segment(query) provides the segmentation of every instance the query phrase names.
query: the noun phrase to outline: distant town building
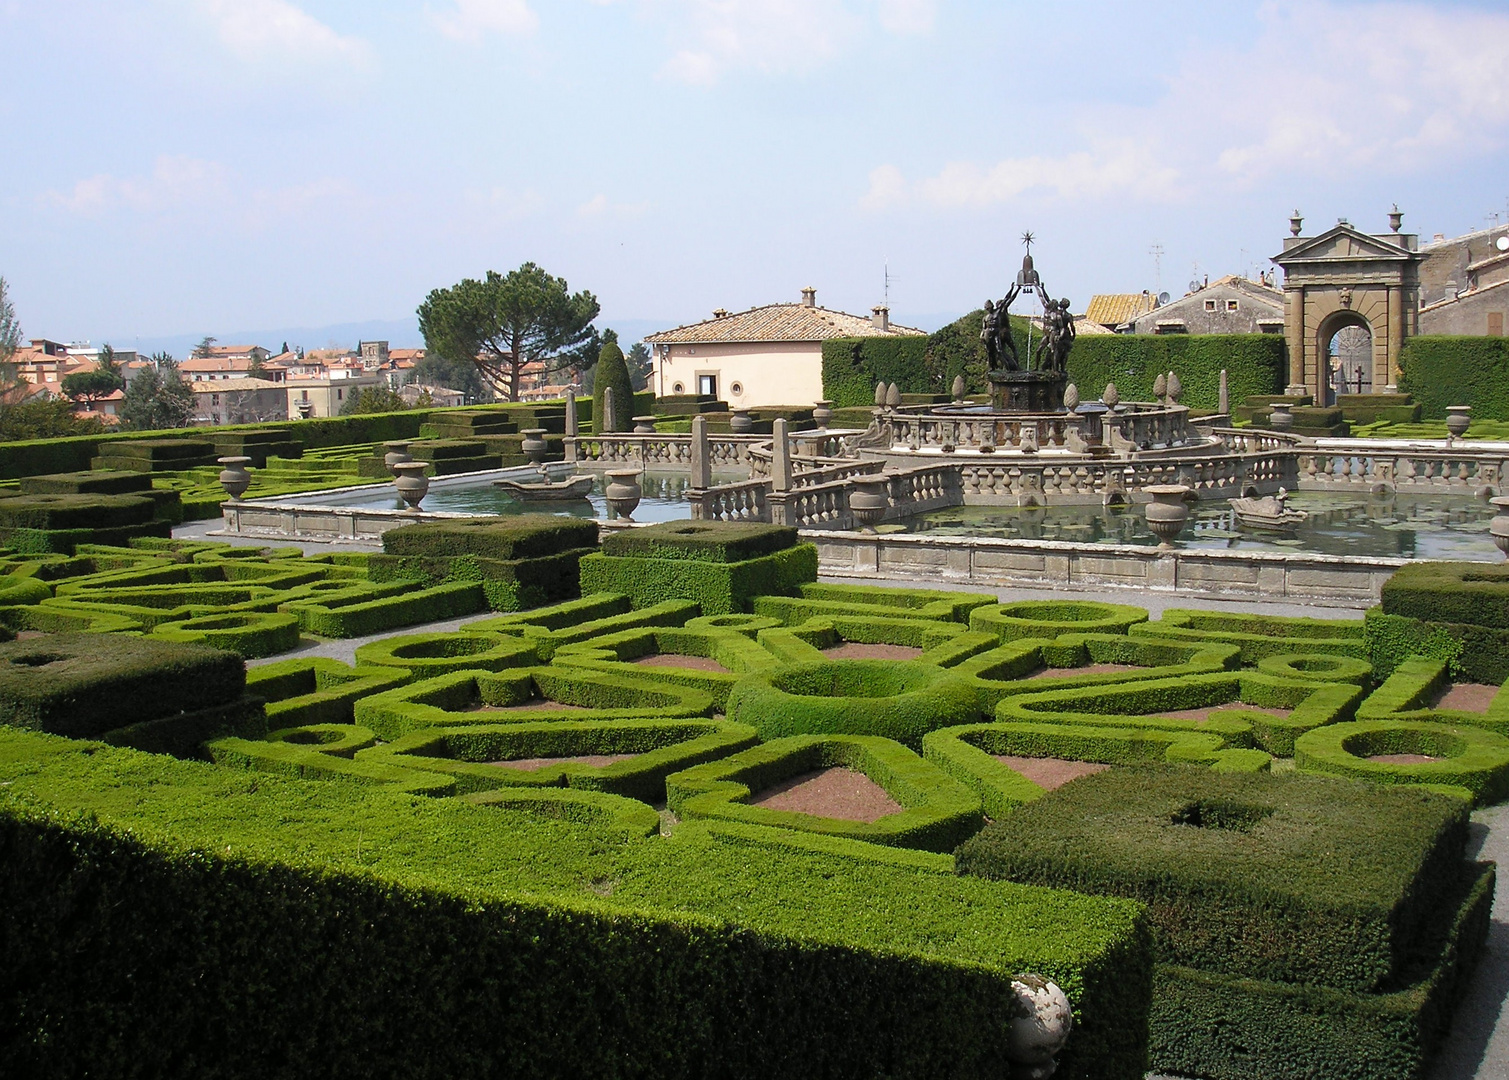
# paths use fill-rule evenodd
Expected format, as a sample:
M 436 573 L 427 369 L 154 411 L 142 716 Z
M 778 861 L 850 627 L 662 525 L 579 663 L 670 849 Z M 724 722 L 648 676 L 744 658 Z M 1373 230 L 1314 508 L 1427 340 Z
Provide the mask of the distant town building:
M 192 423 L 210 425 L 254 423 L 289 419 L 288 396 L 283 384 L 271 380 L 243 377 L 230 379 L 196 380 L 191 383 L 195 405 Z
M 465 404 L 465 394 L 461 391 L 433 385 L 414 383 L 402 385 L 396 392 L 408 407 L 414 407 L 423 396 L 428 394 L 433 405 L 439 407 L 458 407 Z
M 876 306 L 868 318 L 817 306 L 815 289 L 806 288 L 799 303 L 769 304 L 735 314 L 719 308 L 712 319 L 651 335 L 643 339 L 652 349 L 654 361 L 651 385 L 657 396 L 709 395 L 739 406 L 806 405 L 822 398 L 822 343 L 832 338 L 921 336 L 924 331 L 890 323 L 888 307 Z
M 1130 332 L 1138 334 L 1212 334 L 1283 333 L 1284 324 L 1283 291 L 1241 275 L 1229 275 L 1199 287 L 1182 297 L 1143 312 L 1130 320 Z
M 1082 318 L 1113 331 L 1130 332 L 1130 327 L 1137 318 L 1154 310 L 1157 306 L 1157 298 L 1146 289 L 1140 293 L 1112 294 L 1093 294 Z
M 1421 246 L 1420 280 L 1419 333 L 1434 335 L 1503 336 L 1509 307 L 1509 226 L 1499 225 L 1449 240 L 1438 234 L 1430 243 Z
M 330 369 L 322 376 L 291 376 L 281 385 L 285 394 L 287 417 L 291 419 L 338 416 L 347 402 L 366 387 L 387 387 L 387 379 L 379 374 L 363 374 L 358 363 L 355 373 L 348 368 Z

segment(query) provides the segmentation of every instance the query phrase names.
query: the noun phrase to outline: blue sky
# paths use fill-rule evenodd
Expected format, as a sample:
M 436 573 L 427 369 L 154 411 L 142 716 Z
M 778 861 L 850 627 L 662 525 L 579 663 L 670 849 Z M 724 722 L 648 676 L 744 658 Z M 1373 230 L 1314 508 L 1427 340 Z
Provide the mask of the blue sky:
M 791 299 L 811 283 L 825 305 L 862 312 L 881 299 L 883 266 L 890 260 L 893 319 L 932 325 L 1005 290 L 1028 228 L 1047 284 L 1081 310 L 1090 293 L 1155 287 L 1154 243 L 1163 245 L 1161 286 L 1178 296 L 1190 278 L 1266 267 L 1298 206 L 1312 229 L 1344 217 L 1379 232 L 1394 201 L 1412 232 L 1461 234 L 1509 208 L 1509 13 L 1502 4 L 993 2 L 910 0 L 0 0 L 0 132 L 0 265 L 28 334 L 120 342 L 261 328 L 407 320 L 430 288 L 533 260 L 601 299 L 604 325 L 675 325 L 726 308 Z

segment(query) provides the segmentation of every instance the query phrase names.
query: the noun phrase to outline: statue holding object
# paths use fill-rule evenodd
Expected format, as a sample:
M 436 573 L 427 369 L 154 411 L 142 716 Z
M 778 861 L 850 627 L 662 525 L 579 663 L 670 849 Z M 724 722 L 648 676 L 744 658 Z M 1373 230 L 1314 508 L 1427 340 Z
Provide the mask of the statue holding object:
M 1022 238 L 1027 248 L 1020 273 L 1006 295 L 999 301 L 985 301 L 981 337 L 988 363 L 987 377 L 991 384 L 992 407 L 999 411 L 1030 413 L 1059 412 L 1064 409 L 1063 398 L 1067 377 L 1067 361 L 1076 333 L 1068 299 L 1055 300 L 1050 297 L 1032 260 L 1030 246 L 1034 238 L 1029 231 Z M 1042 320 L 1043 338 L 1028 355 L 1021 355 L 1011 330 L 1008 308 L 1024 291 L 1036 294 L 1045 307 Z

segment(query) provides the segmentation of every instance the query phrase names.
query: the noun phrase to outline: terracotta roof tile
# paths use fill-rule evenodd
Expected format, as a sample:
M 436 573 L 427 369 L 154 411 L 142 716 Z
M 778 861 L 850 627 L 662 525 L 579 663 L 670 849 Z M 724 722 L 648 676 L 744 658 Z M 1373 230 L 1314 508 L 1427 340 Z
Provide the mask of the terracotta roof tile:
M 764 341 L 818 341 L 843 337 L 898 336 L 922 335 L 925 331 L 892 323 L 887 331 L 878 330 L 868 318 L 819 307 L 808 307 L 800 303 L 784 303 L 762 306 L 647 336 L 644 340 L 652 344 Z
M 1130 294 L 1098 294 L 1091 297 L 1084 313 L 1084 318 L 1107 327 L 1114 327 L 1131 321 L 1154 310 L 1155 298 L 1147 292 Z

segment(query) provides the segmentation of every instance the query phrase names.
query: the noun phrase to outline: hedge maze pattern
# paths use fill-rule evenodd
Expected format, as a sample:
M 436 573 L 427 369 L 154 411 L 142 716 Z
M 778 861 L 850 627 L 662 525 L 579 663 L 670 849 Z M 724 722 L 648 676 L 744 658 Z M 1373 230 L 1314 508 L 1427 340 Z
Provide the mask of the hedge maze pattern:
M 206 889 L 186 851 L 225 828 L 243 838 L 249 859 L 348 875 L 326 885 L 329 904 L 350 903 L 369 857 L 395 888 L 434 889 L 460 906 L 417 916 L 396 892 L 370 904 L 404 925 L 530 935 L 598 957 L 592 973 L 556 974 L 525 998 L 550 1012 L 585 986 L 630 995 L 649 940 L 688 950 L 670 1013 L 645 998 L 632 1008 L 662 1026 L 658 1046 L 623 1035 L 615 1053 L 692 1075 L 709 1035 L 733 1040 L 742 992 L 755 984 L 830 1019 L 759 1046 L 739 1044 L 731 1076 L 838 1055 L 894 1075 L 1001 1075 L 1010 978 L 1032 971 L 1061 983 L 1077 1013 L 1061 1076 L 1139 1078 L 1149 1047 L 1154 1068 L 1220 1077 L 1415 1075 L 1439 1039 L 1485 935 L 1494 872 L 1465 858 L 1467 810 L 1509 797 L 1509 694 L 1460 685 L 1491 666 L 1503 581 L 1478 572 L 1401 574 L 1369 621 L 1292 620 L 1173 610 L 1154 622 L 1140 609 L 1073 600 L 1002 604 L 977 594 L 816 584 L 810 558 L 787 530 L 650 527 L 623 534 L 598 554 L 595 535 L 507 535 L 463 525 L 440 537 L 407 531 L 378 559 L 135 539 L 127 546 L 79 544 L 71 554 L 12 554 L 0 567 L 0 760 L 19 785 L 4 795 L 6 843 L 104 852 L 127 833 L 158 853 L 186 896 Z M 550 1050 L 580 1070 L 600 1067 L 595 1041 L 577 1047 L 511 1028 L 507 1038 L 426 1047 L 449 1068 Z M 569 550 L 584 582 L 638 584 L 577 595 L 550 570 L 530 580 L 556 600 L 523 611 L 494 564 L 552 558 Z M 837 778 L 879 794 L 893 810 L 864 821 L 821 801 L 766 807 L 763 794 Z M 104 770 L 167 790 L 185 839 L 166 841 L 154 801 L 99 794 Z M 242 658 L 279 657 L 313 638 L 368 636 L 350 664 L 295 655 L 244 668 Z M 825 1005 L 834 985 L 861 988 L 877 1018 L 850 1029 Z M 1399 643 L 1431 639 L 1432 625 L 1478 625 L 1486 634 L 1432 656 Z M 392 989 L 375 974 L 351 974 L 372 1000 Z M 87 1064 L 104 1044 L 81 1037 L 68 1060 Z M 479 879 L 448 868 L 443 856 L 488 869 Z M 937 1004 L 926 1024 L 912 1011 L 920 993 Z M 470 616 L 457 631 L 405 629 Z M 427 1015 L 454 1027 L 443 993 Z M 432 838 L 417 842 L 402 822 L 424 821 Z M 693 984 L 711 987 L 695 1007 L 683 998 Z M 316 918 L 312 937 L 341 933 Z M 306 1065 L 333 1050 L 304 1047 Z

